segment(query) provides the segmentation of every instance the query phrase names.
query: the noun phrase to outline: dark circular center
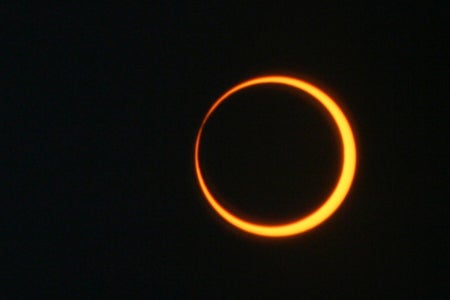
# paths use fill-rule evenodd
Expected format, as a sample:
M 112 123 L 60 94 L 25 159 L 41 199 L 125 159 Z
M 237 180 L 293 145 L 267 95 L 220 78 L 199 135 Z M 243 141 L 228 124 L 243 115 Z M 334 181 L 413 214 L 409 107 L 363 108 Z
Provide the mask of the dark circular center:
M 200 146 L 200 162 L 206 183 L 215 197 L 225 208 L 241 217 L 251 221 L 276 224 L 292 221 L 309 214 L 321 205 L 328 197 L 333 190 L 338 179 L 341 166 L 342 147 L 338 132 L 330 115 L 320 103 L 310 95 L 290 87 L 273 84 L 267 84 L 247 88 L 232 95 L 214 111 L 204 128 Z

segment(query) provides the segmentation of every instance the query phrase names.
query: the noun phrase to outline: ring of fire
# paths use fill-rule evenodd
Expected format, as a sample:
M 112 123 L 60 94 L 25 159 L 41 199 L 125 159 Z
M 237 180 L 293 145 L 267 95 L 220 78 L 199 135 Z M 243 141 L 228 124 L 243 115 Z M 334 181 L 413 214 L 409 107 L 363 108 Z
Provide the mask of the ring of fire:
M 332 215 L 343 202 L 351 186 L 354 177 L 356 166 L 356 147 L 353 133 L 350 125 L 345 115 L 333 99 L 317 87 L 305 81 L 295 78 L 283 76 L 265 76 L 251 79 L 243 82 L 233 87 L 223 94 L 212 106 L 207 113 L 202 122 L 197 134 L 195 144 L 194 157 L 195 169 L 198 183 L 206 199 L 212 208 L 225 220 L 239 229 L 252 234 L 269 237 L 278 237 L 289 236 L 301 233 L 311 229 L 320 224 Z M 253 86 L 262 84 L 275 84 L 286 85 L 305 92 L 309 94 L 322 104 L 330 114 L 339 131 L 343 149 L 342 154 L 342 165 L 339 178 L 334 189 L 324 204 L 309 215 L 290 223 L 278 225 L 271 225 L 259 224 L 247 221 L 232 213 L 225 209 L 212 194 L 205 182 L 200 165 L 199 158 L 200 142 L 205 125 L 212 114 L 218 107 L 222 103 L 230 96 L 238 91 Z

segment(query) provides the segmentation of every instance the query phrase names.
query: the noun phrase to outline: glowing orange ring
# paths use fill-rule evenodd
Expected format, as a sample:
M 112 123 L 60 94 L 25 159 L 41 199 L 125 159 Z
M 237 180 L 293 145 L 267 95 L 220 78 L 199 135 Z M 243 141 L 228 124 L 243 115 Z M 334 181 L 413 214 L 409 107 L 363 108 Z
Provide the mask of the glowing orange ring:
M 294 78 L 282 76 L 266 76 L 248 80 L 235 86 L 222 95 L 212 106 L 207 113 L 202 122 L 196 137 L 194 157 L 195 163 L 195 169 L 199 185 L 208 202 L 219 215 L 228 222 L 242 230 L 256 235 L 272 237 L 278 237 L 294 235 L 301 233 L 313 228 L 321 223 L 333 214 L 342 203 L 350 188 L 353 180 L 356 167 L 356 149 L 354 137 L 351 127 L 345 115 L 333 99 L 318 88 L 311 84 L 302 80 Z M 343 149 L 342 166 L 340 177 L 332 193 L 322 206 L 309 215 L 305 217 L 290 223 L 279 225 L 272 225 L 256 224 L 242 219 L 228 211 L 220 205 L 209 190 L 203 177 L 199 161 L 199 147 L 202 134 L 205 125 L 211 115 L 217 108 L 222 103 L 231 95 L 242 89 L 258 84 L 278 84 L 290 86 L 305 92 L 311 95 L 325 107 L 335 122 L 340 134 Z

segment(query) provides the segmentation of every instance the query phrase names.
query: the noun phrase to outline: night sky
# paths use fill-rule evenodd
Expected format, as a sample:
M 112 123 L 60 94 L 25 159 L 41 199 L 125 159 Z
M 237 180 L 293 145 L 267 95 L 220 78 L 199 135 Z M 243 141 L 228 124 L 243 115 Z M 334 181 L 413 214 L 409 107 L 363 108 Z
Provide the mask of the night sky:
M 109 298 L 116 296 L 126 299 L 207 298 L 334 298 L 340 296 L 362 298 L 449 296 L 448 239 L 448 5 L 431 1 L 404 4 L 399 1 L 319 4 L 304 3 L 245 6 L 224 1 L 220 4 L 162 3 L 154 4 L 93 5 L 59 4 L 47 7 L 0 4 L 1 35 L 2 115 L 0 242 L 0 298 Z M 230 87 L 249 78 L 272 74 L 296 76 L 321 87 L 339 103 L 353 125 L 359 157 L 354 184 L 341 208 L 324 223 L 302 235 L 280 239 L 265 239 L 240 232 L 219 218 L 207 204 L 196 182 L 194 167 L 194 141 L 202 119 L 215 100 Z M 339 137 L 324 109 L 308 96 L 274 84 L 242 90 L 218 109 L 207 125 L 201 147 L 202 164 L 213 191 L 224 199 L 225 206 L 252 220 L 277 223 L 307 215 L 321 204 L 331 190 L 339 174 L 341 154 Z

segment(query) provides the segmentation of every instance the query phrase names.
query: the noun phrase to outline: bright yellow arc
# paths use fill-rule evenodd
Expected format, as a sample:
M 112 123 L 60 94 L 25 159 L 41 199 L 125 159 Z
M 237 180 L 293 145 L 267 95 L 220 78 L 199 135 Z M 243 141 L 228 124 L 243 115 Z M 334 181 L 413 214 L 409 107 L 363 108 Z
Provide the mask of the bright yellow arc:
M 257 235 L 269 237 L 280 237 L 298 234 L 314 228 L 332 215 L 342 203 L 350 188 L 353 180 L 356 167 L 356 149 L 354 137 L 351 127 L 346 117 L 342 111 L 332 98 L 315 86 L 302 80 L 290 77 L 280 76 L 265 76 L 248 80 L 235 86 L 222 95 L 212 106 L 207 113 L 202 122 L 196 138 L 194 156 L 196 173 L 199 185 L 205 197 L 214 210 L 224 219 L 241 230 Z M 343 148 L 342 167 L 339 179 L 332 193 L 323 205 L 309 215 L 293 222 L 279 225 L 269 225 L 253 223 L 240 218 L 223 208 L 212 194 L 208 188 L 203 177 L 199 161 L 199 146 L 203 130 L 206 123 L 218 106 L 234 93 L 248 87 L 262 84 L 277 84 L 286 85 L 303 91 L 311 95 L 323 105 L 331 115 L 336 125 L 339 130 Z

